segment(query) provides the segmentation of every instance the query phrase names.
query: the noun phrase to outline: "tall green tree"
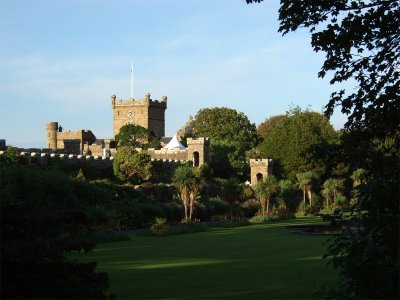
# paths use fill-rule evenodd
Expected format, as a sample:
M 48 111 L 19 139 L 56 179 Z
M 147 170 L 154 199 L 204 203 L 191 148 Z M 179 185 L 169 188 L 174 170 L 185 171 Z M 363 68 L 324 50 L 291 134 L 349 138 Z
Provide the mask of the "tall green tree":
M 308 172 L 304 172 L 296 174 L 298 184 L 299 188 L 303 191 L 303 208 L 305 209 L 306 198 L 306 194 L 307 194 L 310 207 L 312 204 L 312 192 L 318 178 L 317 174 L 311 171 L 306 171 Z
M 184 210 L 184 221 L 187 222 L 190 220 L 189 218 L 188 203 L 189 205 L 190 196 L 194 182 L 194 177 L 193 168 L 188 166 L 183 165 L 185 166 L 180 166 L 176 168 L 173 180 L 175 187 L 179 190 L 182 203 Z
M 269 214 L 270 201 L 272 197 L 272 196 L 278 192 L 279 190 L 279 184 L 277 180 L 273 175 L 269 175 L 262 180 L 258 181 L 254 188 L 256 197 L 259 199 L 262 209 L 262 215 L 265 216 L 265 211 L 268 216 Z
M 287 180 L 280 180 L 279 183 L 279 197 L 283 202 L 285 206 L 286 210 L 290 211 L 291 212 L 295 212 L 297 208 L 299 202 L 298 200 L 298 196 L 299 192 L 297 186 L 290 180 L 285 179 Z
M 298 107 L 293 107 L 287 112 L 285 116 L 277 116 L 274 120 L 263 133 L 263 142 L 258 146 L 258 150 L 262 153 L 263 157 L 273 158 L 276 161 L 275 174 L 280 177 L 294 180 L 297 173 L 312 170 L 320 176 L 324 175 L 328 171 L 326 166 L 327 162 L 322 159 L 316 158 L 312 150 L 316 146 L 332 145 L 339 143 L 338 134 L 330 123 L 328 119 L 319 113 L 308 110 L 302 110 Z M 267 119 L 266 123 L 272 122 Z
M 197 168 L 193 169 L 192 181 L 191 183 L 189 197 L 190 201 L 189 206 L 189 220 L 191 220 L 192 219 L 194 204 L 201 191 L 205 185 L 206 184 L 205 180 L 202 175 L 201 169 Z
M 143 152 L 137 152 L 131 147 L 127 146 L 123 146 L 118 148 L 117 152 L 114 159 L 113 164 L 114 173 L 116 177 L 123 181 L 127 181 L 133 183 L 139 183 L 150 178 L 152 174 L 152 168 L 151 157 L 147 154 Z
M 230 179 L 223 180 L 221 186 L 221 195 L 223 200 L 229 204 L 230 210 L 230 216 L 232 219 L 233 215 L 233 207 L 235 203 L 236 202 L 240 200 L 240 196 L 241 188 L 239 183 L 237 179 L 235 178 L 228 178 Z
M 224 140 L 234 142 L 239 145 L 243 152 L 255 147 L 259 142 L 260 138 L 257 133 L 255 124 L 250 122 L 247 116 L 243 112 L 239 112 L 233 109 L 222 107 L 216 107 L 214 108 L 204 108 L 198 111 L 194 118 L 190 120 L 190 124 L 188 124 L 192 131 L 193 137 L 209 137 L 213 140 Z
M 245 159 L 246 158 L 245 153 L 241 149 L 240 145 L 235 142 L 224 140 L 212 140 L 210 147 L 210 167 L 214 176 L 220 178 L 228 179 L 234 176 L 242 180 L 246 180 L 248 178 L 249 170 L 249 166 Z
M 323 187 L 322 193 L 323 195 L 326 199 L 326 208 L 329 208 L 330 199 L 333 198 L 333 205 L 335 206 L 337 202 L 336 200 L 338 195 L 343 191 L 344 187 L 344 180 L 340 179 L 333 178 L 329 178 L 324 182 Z

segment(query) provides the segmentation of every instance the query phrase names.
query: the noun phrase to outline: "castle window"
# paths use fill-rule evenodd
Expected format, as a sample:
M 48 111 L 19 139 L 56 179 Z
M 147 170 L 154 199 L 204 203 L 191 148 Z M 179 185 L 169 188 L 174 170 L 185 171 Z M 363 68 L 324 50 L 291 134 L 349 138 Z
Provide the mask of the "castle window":
M 50 131 L 48 134 L 48 137 L 50 137 Z
M 199 165 L 199 154 L 197 151 L 193 153 L 193 165 L 194 167 L 198 167 Z

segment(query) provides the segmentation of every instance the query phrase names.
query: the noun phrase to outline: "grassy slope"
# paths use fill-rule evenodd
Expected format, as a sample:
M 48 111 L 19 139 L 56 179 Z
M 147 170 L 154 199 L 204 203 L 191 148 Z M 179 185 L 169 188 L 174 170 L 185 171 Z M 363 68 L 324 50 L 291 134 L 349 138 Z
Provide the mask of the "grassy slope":
M 85 261 L 98 261 L 98 271 L 105 271 L 110 275 L 111 291 L 117 294 L 118 299 L 141 299 L 152 298 L 175 299 L 273 299 L 277 298 L 290 299 L 294 298 L 309 299 L 317 298 L 314 293 L 320 285 L 333 284 L 335 277 L 334 271 L 326 268 L 326 262 L 321 259 L 324 249 L 323 242 L 328 238 L 324 236 L 311 236 L 291 233 L 287 230 L 279 227 L 291 224 L 302 224 L 316 221 L 311 219 L 298 219 L 273 223 L 228 229 L 223 228 L 201 233 L 163 237 L 133 237 L 131 241 L 100 244 L 92 254 L 76 256 Z

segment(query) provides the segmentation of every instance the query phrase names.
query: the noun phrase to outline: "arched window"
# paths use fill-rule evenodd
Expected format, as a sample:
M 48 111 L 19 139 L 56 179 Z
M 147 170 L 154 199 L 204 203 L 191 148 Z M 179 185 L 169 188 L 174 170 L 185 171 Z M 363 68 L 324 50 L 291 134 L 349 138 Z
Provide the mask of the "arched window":
M 197 151 L 193 153 L 193 165 L 194 167 L 198 167 L 199 165 L 199 154 Z

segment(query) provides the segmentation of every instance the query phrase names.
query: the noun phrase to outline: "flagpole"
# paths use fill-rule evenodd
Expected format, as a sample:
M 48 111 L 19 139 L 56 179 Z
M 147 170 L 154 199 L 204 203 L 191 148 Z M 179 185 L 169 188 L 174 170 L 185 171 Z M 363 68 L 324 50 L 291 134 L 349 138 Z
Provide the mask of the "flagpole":
M 133 99 L 133 63 L 131 63 L 131 99 Z

